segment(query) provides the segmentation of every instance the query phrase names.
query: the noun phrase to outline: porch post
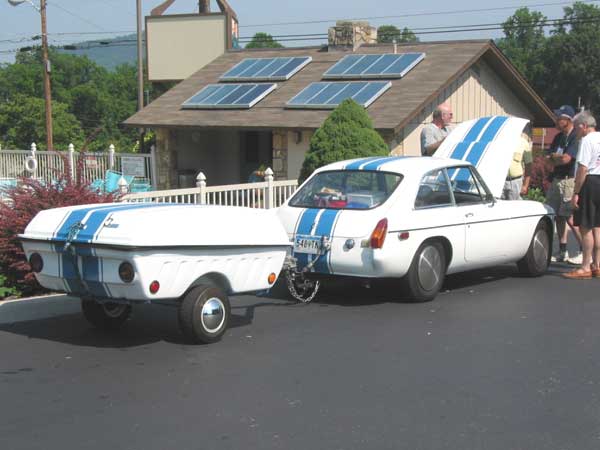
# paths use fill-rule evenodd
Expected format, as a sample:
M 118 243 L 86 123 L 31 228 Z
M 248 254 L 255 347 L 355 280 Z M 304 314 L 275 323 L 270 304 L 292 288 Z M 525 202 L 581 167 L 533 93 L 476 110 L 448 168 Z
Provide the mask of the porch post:
M 153 190 L 157 190 L 158 173 L 157 172 L 157 158 L 156 149 L 155 145 L 151 145 L 150 158 L 150 163 L 151 167 L 150 168 L 151 183 Z
M 273 170 L 269 167 L 265 172 L 265 181 L 267 182 L 266 205 L 265 205 L 268 210 L 274 208 L 274 191 L 273 182 L 274 178 L 273 174 L 274 174 Z
M 202 173 L 204 172 L 199 172 L 199 173 L 196 178 L 196 185 L 199 189 L 199 203 L 204 205 L 205 203 L 206 205 L 206 176 Z
M 35 143 L 36 142 L 32 142 L 30 149 L 31 157 L 35 160 L 35 164 L 36 168 L 32 172 L 31 170 L 30 177 L 32 178 L 36 178 L 37 167 L 37 159 L 36 155 L 37 147 Z
M 109 169 L 112 170 L 113 170 L 114 166 L 114 162 L 115 146 L 112 144 L 110 144 L 109 149 Z
M 74 146 L 71 142 L 68 147 L 68 155 L 69 171 L 71 179 L 72 180 L 76 179 L 75 178 L 75 174 L 74 153 Z

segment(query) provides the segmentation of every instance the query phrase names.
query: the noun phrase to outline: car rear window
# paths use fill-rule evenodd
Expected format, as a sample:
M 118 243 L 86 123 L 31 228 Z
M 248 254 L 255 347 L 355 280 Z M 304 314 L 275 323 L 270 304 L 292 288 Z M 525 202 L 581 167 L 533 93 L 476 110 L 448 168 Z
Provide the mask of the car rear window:
M 340 170 L 338 171 L 328 171 L 319 173 L 300 189 L 296 192 L 289 202 L 290 206 L 296 207 L 317 208 L 352 209 L 358 210 L 375 208 L 385 202 L 400 183 L 402 179 L 402 175 L 394 173 L 375 171 L 356 171 Z

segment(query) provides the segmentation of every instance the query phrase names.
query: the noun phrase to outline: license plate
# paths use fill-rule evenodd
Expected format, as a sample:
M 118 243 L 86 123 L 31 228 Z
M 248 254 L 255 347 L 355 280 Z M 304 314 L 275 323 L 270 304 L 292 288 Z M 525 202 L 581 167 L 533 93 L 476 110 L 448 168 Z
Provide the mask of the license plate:
M 294 253 L 320 254 L 322 247 L 321 242 L 321 236 L 301 235 L 296 235 L 294 243 Z

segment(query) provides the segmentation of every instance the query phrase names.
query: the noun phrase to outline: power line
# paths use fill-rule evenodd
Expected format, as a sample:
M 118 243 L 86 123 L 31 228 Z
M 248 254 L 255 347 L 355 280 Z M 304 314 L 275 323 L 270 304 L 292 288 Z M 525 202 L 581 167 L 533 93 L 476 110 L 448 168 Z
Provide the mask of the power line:
M 305 25 L 310 24 L 330 23 L 340 20 L 356 21 L 359 20 L 374 20 L 391 19 L 413 17 L 439 15 L 461 14 L 470 13 L 476 13 L 507 10 L 523 8 L 551 6 L 570 5 L 574 1 L 560 1 L 562 2 L 544 3 L 540 3 L 525 5 L 520 5 L 490 8 L 456 10 L 428 12 L 410 13 L 398 15 L 391 15 L 366 17 L 343 19 L 326 19 L 292 22 L 266 23 L 260 24 L 240 25 L 240 28 L 252 28 L 270 26 Z M 589 0 L 581 3 L 598 3 L 600 0 Z

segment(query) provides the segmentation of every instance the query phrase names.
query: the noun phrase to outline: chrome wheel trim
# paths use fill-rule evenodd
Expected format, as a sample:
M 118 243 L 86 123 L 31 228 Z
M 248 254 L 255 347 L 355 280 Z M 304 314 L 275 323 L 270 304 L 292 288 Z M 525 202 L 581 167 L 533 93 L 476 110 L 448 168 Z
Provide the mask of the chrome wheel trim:
M 113 318 L 117 318 L 121 316 L 125 311 L 128 305 L 124 304 L 117 303 L 111 302 L 106 303 L 102 304 L 103 310 L 106 316 Z
M 533 257 L 536 267 L 542 269 L 547 265 L 549 248 L 548 236 L 544 230 L 540 228 L 535 234 L 533 238 L 532 247 L 533 253 Z
M 442 258 L 440 252 L 437 247 L 429 245 L 424 248 L 419 255 L 418 259 L 417 270 L 418 279 L 419 283 L 424 290 L 431 291 L 439 282 L 441 278 L 443 269 Z
M 200 317 L 203 329 L 210 333 L 216 333 L 222 327 L 225 320 L 225 304 L 217 297 L 211 297 L 203 304 Z

